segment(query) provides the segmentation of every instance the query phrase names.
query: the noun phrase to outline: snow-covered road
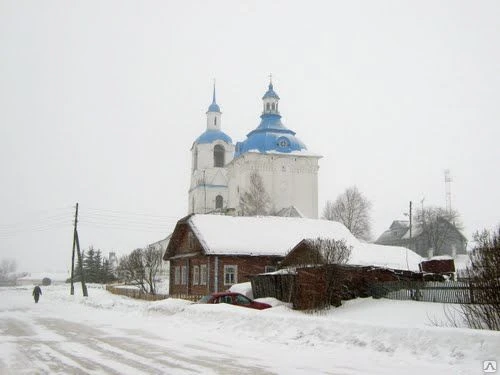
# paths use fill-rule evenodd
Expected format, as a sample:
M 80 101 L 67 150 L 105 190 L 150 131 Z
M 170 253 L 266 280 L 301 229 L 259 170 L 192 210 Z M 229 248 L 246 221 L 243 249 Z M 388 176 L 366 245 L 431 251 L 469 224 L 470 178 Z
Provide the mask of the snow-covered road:
M 349 316 L 359 319 L 361 311 L 368 309 L 376 316 L 377 306 L 387 312 L 386 302 L 362 301 L 346 309 L 322 315 L 307 315 L 279 306 L 269 310 L 258 311 L 230 306 L 193 305 L 181 300 L 150 302 L 137 301 L 109 294 L 100 288 L 89 288 L 89 297 L 69 296 L 67 286 L 46 287 L 39 303 L 34 304 L 29 288 L 0 288 L 0 374 L 401 374 L 482 374 L 481 359 L 490 359 L 500 347 L 500 335 L 496 333 L 457 329 L 426 327 L 407 328 L 400 325 L 390 327 L 372 322 L 350 321 Z M 398 313 L 404 313 L 399 303 Z

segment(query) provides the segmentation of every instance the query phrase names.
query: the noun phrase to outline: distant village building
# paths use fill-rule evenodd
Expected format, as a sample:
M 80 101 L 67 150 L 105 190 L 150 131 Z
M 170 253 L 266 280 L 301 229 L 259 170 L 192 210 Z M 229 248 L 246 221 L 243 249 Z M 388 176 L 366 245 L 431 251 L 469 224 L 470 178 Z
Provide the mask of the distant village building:
M 109 252 L 108 257 L 109 267 L 112 273 L 115 274 L 118 266 L 118 259 L 115 252 Z
M 158 250 L 163 254 L 165 253 L 171 237 L 171 234 L 165 238 L 149 245 L 149 247 L 153 247 L 154 249 Z M 162 263 L 156 275 L 158 278 L 163 279 L 168 279 L 170 270 L 169 263 L 167 262 L 162 262 Z
M 393 221 L 389 229 L 382 233 L 374 243 L 382 245 L 401 246 L 406 247 L 414 251 L 423 257 L 431 258 L 435 256 L 440 256 L 447 255 L 454 258 L 458 255 L 462 254 L 466 254 L 466 248 L 467 240 L 463 234 L 454 225 L 443 219 L 439 225 L 440 234 L 434 234 L 426 232 L 421 226 L 417 225 L 412 226 L 410 238 L 410 230 L 409 221 L 399 220 Z M 435 248 L 429 239 L 436 235 L 440 235 L 439 248 Z
M 311 218 L 318 218 L 318 161 L 321 156 L 309 152 L 303 142 L 296 137 L 296 133 L 283 125 L 278 107 L 280 98 L 275 91 L 271 82 L 263 98 L 263 109 L 259 126 L 248 134 L 245 140 L 234 145 L 231 137 L 221 130 L 222 114 L 216 100 L 214 87 L 212 102 L 208 109 L 206 130 L 194 141 L 191 150 L 192 157 L 191 182 L 189 192 L 188 213 L 232 212 L 239 214 L 240 196 L 250 188 L 250 174 L 257 172 L 262 178 L 264 186 L 271 199 L 272 210 L 276 212 L 293 207 L 288 213 L 296 216 L 301 215 Z

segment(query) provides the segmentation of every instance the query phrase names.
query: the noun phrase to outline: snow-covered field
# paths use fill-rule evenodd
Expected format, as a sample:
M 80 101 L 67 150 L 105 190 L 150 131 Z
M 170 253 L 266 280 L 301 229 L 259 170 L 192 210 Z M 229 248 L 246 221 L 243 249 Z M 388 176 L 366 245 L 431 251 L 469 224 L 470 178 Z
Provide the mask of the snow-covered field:
M 294 311 L 274 300 L 265 299 L 276 306 L 271 309 L 260 311 L 226 305 L 202 305 L 174 299 L 152 302 L 139 301 L 110 294 L 99 286 L 89 285 L 89 298 L 82 297 L 80 286 L 75 285 L 75 296 L 69 296 L 69 285 L 44 286 L 40 302 L 36 305 L 31 296 L 31 287 L 0 288 L 0 374 L 297 374 L 483 374 L 482 365 L 485 360 L 500 360 L 500 332 L 434 327 L 429 320 L 444 320 L 443 305 L 422 302 L 362 299 L 351 301 L 339 308 L 320 313 L 310 314 Z

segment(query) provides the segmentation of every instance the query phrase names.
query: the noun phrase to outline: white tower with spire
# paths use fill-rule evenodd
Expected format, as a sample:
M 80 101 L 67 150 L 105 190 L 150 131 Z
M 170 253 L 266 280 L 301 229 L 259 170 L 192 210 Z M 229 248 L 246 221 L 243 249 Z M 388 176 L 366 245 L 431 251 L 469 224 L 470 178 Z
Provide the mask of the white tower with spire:
M 194 142 L 191 149 L 192 156 L 191 181 L 189 192 L 188 213 L 205 213 L 223 211 L 228 208 L 228 181 L 226 165 L 232 161 L 234 153 L 234 146 L 230 137 L 221 130 L 221 118 L 222 114 L 216 100 L 215 82 L 214 84 L 212 101 L 206 113 L 207 119 L 206 129 Z

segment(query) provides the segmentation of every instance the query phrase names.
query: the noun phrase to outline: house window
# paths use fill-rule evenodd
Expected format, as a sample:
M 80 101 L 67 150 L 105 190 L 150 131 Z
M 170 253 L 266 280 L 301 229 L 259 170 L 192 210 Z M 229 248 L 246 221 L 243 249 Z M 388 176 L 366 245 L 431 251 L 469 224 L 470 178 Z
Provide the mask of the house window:
M 175 285 L 179 285 L 180 283 L 180 266 L 176 266 L 175 268 L 174 277 L 174 283 Z
M 276 271 L 276 267 L 274 266 L 265 266 L 265 273 L 274 272 Z
M 181 269 L 181 285 L 187 285 L 187 268 L 186 266 L 182 266 Z
M 225 161 L 225 152 L 224 147 L 220 145 L 216 145 L 214 148 L 214 167 L 224 167 Z
M 231 285 L 237 283 L 237 266 L 235 265 L 225 265 L 224 268 L 224 285 Z
M 192 280 L 192 284 L 195 285 L 199 285 L 199 278 L 200 274 L 199 272 L 200 270 L 199 266 L 194 266 L 193 269 Z
M 191 250 L 195 249 L 196 245 L 196 242 L 194 234 L 192 232 L 188 232 L 187 239 L 188 237 L 188 248 Z
M 200 266 L 200 285 L 207 285 L 208 275 L 207 269 L 207 265 L 205 264 L 204 264 Z
M 216 197 L 215 208 L 218 209 L 222 209 L 223 207 L 223 197 L 221 195 L 217 195 Z

